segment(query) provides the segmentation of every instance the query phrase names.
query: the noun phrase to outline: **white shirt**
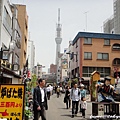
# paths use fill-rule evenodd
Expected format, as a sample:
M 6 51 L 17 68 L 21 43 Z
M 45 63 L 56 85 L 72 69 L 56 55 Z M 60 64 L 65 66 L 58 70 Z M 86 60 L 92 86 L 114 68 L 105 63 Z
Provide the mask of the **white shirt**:
M 87 109 L 87 102 L 85 101 L 81 101 L 81 108 L 83 109 Z
M 70 97 L 72 100 L 73 101 L 79 101 L 81 97 L 81 94 L 78 95 L 79 90 L 80 91 L 77 87 L 76 89 L 74 88 L 72 89 L 71 90 Z
M 42 102 L 44 102 L 44 95 L 45 97 L 44 89 L 40 87 L 41 94 Z
M 51 90 L 51 88 L 49 87 L 47 87 L 47 92 L 50 92 Z

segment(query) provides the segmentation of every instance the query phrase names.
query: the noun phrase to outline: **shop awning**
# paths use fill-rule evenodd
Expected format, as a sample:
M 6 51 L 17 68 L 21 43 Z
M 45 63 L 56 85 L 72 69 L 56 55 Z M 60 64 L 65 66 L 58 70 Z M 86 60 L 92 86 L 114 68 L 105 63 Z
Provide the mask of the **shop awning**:
M 3 75 L 3 77 L 13 78 L 13 77 L 21 79 L 21 76 L 17 74 L 13 71 L 12 70 L 7 68 L 2 65 L 0 67 L 1 67 Z

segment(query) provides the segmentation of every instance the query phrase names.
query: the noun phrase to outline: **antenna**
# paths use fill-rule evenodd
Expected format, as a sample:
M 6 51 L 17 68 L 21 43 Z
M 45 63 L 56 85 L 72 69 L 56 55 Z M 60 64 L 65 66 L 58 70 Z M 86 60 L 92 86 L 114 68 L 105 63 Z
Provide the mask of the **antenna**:
M 58 8 L 58 25 L 60 22 L 60 8 Z
M 87 13 L 90 11 L 87 11 L 83 13 L 86 15 L 86 32 L 87 30 Z

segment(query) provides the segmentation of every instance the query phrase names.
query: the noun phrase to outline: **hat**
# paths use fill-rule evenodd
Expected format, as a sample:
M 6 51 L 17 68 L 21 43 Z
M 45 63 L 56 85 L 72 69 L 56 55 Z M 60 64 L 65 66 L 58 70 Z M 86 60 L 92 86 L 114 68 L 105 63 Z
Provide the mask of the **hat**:
M 79 86 L 84 87 L 84 85 L 82 84 Z
M 111 81 L 111 78 L 108 76 L 104 78 L 105 82 L 106 80 Z

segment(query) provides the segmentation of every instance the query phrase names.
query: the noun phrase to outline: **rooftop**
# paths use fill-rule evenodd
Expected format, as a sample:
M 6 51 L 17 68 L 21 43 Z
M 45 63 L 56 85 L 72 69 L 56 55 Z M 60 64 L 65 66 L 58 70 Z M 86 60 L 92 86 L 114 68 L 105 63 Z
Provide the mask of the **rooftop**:
M 74 45 L 79 38 L 85 38 L 83 37 L 90 38 L 97 38 L 110 39 L 115 40 L 113 39 L 118 40 L 120 40 L 120 34 L 113 34 L 99 33 L 85 32 L 79 32 L 76 36 L 73 41 L 73 43 Z

